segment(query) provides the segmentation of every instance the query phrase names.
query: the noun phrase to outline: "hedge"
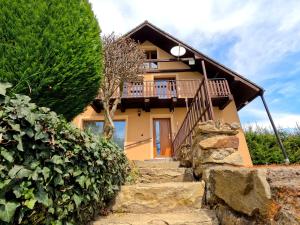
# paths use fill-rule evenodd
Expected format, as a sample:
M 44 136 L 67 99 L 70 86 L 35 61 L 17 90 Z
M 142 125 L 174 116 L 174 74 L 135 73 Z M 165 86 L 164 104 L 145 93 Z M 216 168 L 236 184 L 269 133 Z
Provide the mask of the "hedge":
M 58 116 L 47 108 L 37 106 L 30 102 L 29 96 L 19 95 L 12 97 L 5 96 L 5 89 L 10 85 L 0 83 L 0 224 L 49 224 L 58 225 L 85 224 L 97 214 L 115 194 L 119 187 L 125 180 L 128 168 L 126 156 L 115 144 L 98 139 L 91 134 L 79 130 Z
M 277 142 L 276 136 L 274 134 L 270 129 L 262 128 L 258 126 L 254 128 L 251 127 L 246 129 L 245 132 L 246 139 L 252 160 L 254 165 L 267 164 L 280 164 L 284 163 L 284 157 L 282 152 Z M 280 136 L 282 140 L 284 146 L 286 150 L 291 163 L 300 163 L 300 130 L 298 126 L 292 130 L 288 130 L 280 129 Z
M 15 93 L 28 95 L 39 106 L 45 106 L 56 112 L 65 116 L 69 121 L 74 117 L 83 111 L 86 106 L 93 100 L 98 93 L 103 67 L 102 49 L 99 26 L 90 6 L 87 0 L 37 0 L 0 0 L 0 50 L 1 54 L 0 61 L 0 80 L 10 82 L 14 87 L 9 90 Z

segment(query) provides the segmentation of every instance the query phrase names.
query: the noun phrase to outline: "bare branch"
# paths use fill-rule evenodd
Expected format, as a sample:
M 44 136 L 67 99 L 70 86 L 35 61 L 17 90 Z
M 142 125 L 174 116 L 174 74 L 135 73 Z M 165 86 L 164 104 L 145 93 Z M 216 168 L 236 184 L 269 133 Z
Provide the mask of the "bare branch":
M 123 89 L 122 85 L 127 82 L 131 82 L 140 79 L 139 75 L 144 74 L 144 68 L 143 63 L 145 59 L 145 54 L 144 52 L 135 41 L 127 37 L 117 36 L 113 33 L 102 37 L 103 41 L 104 59 L 104 77 L 101 84 L 100 89 L 100 97 L 103 103 L 105 115 L 104 128 L 104 136 L 109 140 L 112 136 L 114 127 L 112 119 L 119 103 Z M 112 99 L 115 99 L 112 105 L 111 106 Z

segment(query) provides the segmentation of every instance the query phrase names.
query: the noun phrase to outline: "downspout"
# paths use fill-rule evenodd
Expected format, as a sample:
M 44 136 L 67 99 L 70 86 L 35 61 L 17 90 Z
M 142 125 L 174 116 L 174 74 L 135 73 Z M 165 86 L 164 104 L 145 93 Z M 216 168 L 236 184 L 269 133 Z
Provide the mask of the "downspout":
M 278 143 L 285 158 L 285 163 L 288 164 L 290 163 L 290 161 L 287 154 L 286 150 L 280 138 L 276 127 L 273 120 L 270 112 L 264 97 L 264 92 L 263 90 L 260 94 L 261 99 L 263 103 L 264 107 L 266 111 L 271 124 L 276 137 Z

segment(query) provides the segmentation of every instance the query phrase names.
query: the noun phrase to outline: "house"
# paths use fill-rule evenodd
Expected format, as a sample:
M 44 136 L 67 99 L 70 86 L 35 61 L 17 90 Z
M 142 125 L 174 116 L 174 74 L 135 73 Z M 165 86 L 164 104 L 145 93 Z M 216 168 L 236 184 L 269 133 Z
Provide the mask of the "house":
M 173 150 L 177 148 L 183 143 L 187 141 L 191 134 L 193 126 L 199 121 L 218 120 L 231 123 L 235 122 L 240 123 L 238 111 L 262 93 L 263 89 L 254 83 L 184 43 L 150 23 L 146 21 L 125 34 L 140 43 L 140 47 L 145 51 L 147 58 L 144 64 L 147 69 L 142 82 L 132 82 L 124 84 L 121 102 L 114 118 L 116 128 L 114 139 L 124 150 L 129 159 L 136 160 L 142 160 L 160 157 L 170 157 Z M 80 128 L 89 128 L 100 135 L 103 124 L 103 110 L 101 113 L 101 103 L 99 99 L 95 99 L 93 105 L 88 107 L 84 112 L 75 118 L 73 122 Z M 238 135 L 240 144 L 239 150 L 246 165 L 252 165 L 251 160 L 243 131 L 241 129 Z M 171 54 L 171 48 L 173 52 L 182 51 Z

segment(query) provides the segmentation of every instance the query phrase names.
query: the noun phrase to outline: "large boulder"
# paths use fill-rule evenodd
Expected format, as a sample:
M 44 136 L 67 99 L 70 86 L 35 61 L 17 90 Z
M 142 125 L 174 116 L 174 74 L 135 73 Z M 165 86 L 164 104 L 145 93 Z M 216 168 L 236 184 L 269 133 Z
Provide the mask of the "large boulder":
M 205 195 L 206 203 L 216 210 L 219 220 L 222 225 L 241 224 L 272 224 L 281 225 L 285 224 L 300 225 L 300 167 L 289 167 L 243 168 L 238 168 L 231 166 L 212 166 L 203 170 L 203 178 L 206 183 L 206 191 Z
M 259 171 L 254 169 L 250 171 L 248 168 L 244 168 L 226 167 L 226 170 L 223 166 L 223 168 L 210 169 L 209 182 L 214 184 L 209 190 L 217 197 L 222 200 L 228 205 L 235 210 L 243 213 L 250 216 L 259 211 L 259 213 L 264 215 L 268 214 L 270 206 L 272 205 L 270 187 L 266 179 L 266 172 L 262 170 Z

